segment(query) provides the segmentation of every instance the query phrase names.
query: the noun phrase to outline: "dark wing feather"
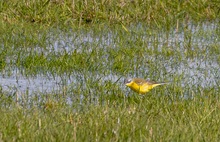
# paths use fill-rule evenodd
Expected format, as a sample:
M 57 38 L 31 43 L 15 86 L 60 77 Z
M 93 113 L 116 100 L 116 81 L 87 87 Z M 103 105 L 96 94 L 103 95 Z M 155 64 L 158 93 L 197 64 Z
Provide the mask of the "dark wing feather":
M 138 78 L 134 78 L 133 80 L 136 84 L 141 85 L 142 85 L 147 82 L 146 81 L 145 79 Z

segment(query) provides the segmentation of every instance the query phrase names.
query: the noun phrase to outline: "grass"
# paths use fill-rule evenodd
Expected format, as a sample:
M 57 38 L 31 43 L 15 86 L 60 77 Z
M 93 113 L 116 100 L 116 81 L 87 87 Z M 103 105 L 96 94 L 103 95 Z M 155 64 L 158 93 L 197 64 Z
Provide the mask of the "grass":
M 198 21 L 207 19 L 211 20 L 219 18 L 219 6 L 217 2 L 201 1 L 159 1 L 161 0 L 153 1 L 120 1 L 114 0 L 98 1 L 78 0 L 70 1 L 54 0 L 50 1 L 38 0 L 25 1 L 21 2 L 17 0 L 10 1 L 3 1 L 0 3 L 1 13 L 0 18 L 4 26 L 6 22 L 11 25 L 15 24 L 17 25 L 30 23 L 33 24 L 35 23 L 46 26 L 53 26 L 55 22 L 59 25 L 75 25 L 78 27 L 91 23 L 98 24 L 103 23 L 104 25 L 107 20 L 110 24 L 119 23 L 130 24 L 128 23 L 141 22 L 148 23 L 149 26 L 155 27 L 165 27 L 169 28 L 171 24 L 172 25 L 178 25 L 185 21 L 192 20 Z
M 11 141 L 40 140 L 44 141 L 46 140 L 83 141 L 95 140 L 98 141 L 114 141 L 129 141 L 133 140 L 142 141 L 153 141 L 157 140 L 170 141 L 186 140 L 199 141 L 215 141 L 219 139 L 218 129 L 219 119 L 219 100 L 213 97 L 205 98 L 199 96 L 189 100 L 180 99 L 175 101 L 171 101 L 169 96 L 147 96 L 140 98 L 134 98 L 134 96 L 126 98 L 114 97 L 114 101 L 109 103 L 97 105 L 84 105 L 76 110 L 76 106 L 67 106 L 60 101 L 55 107 L 44 109 L 38 106 L 27 109 L 17 107 L 10 110 L 1 109 L 2 118 L 0 123 L 8 125 L 1 125 L 2 134 L 3 140 Z
M 1 73 L 0 106 L 0 141 L 218 141 L 220 137 L 219 132 L 220 99 L 219 98 L 219 55 L 220 51 L 219 44 L 219 7 L 217 2 L 201 1 L 188 1 L 176 2 L 150 1 L 146 2 L 132 1 L 58 1 L 19 1 L 14 0 L 0 2 L 0 38 L 0 69 Z M 170 85 L 160 86 L 154 89 L 146 95 L 141 96 L 133 92 L 124 86 L 123 81 L 127 77 L 136 77 L 149 78 L 159 81 L 170 81 Z M 46 83 L 41 84 L 42 88 L 46 88 L 49 92 L 40 91 L 40 86 L 29 87 L 21 81 L 25 80 L 32 81 L 37 80 L 36 84 L 46 78 L 51 84 L 48 88 Z M 12 80 L 11 84 L 5 84 Z

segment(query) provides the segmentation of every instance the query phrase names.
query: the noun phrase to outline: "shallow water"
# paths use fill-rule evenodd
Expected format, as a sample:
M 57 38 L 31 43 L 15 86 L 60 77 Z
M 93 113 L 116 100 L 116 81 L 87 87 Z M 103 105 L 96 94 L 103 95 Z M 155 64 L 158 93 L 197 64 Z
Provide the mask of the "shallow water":
M 210 45 L 220 45 L 220 40 L 215 23 L 207 23 L 195 26 L 190 24 L 191 28 L 189 32 L 188 30 L 189 35 L 186 35 L 186 32 L 179 32 L 175 29 L 169 32 L 151 33 L 148 28 L 141 25 L 135 27 L 133 26 L 128 30 L 136 34 L 125 35 L 129 37 L 126 41 L 128 47 L 130 41 L 134 41 L 140 38 L 143 42 L 143 46 L 146 46 L 146 49 L 151 49 L 157 51 L 158 55 L 147 55 L 143 57 L 143 62 L 151 61 L 154 62 L 158 62 L 158 66 L 162 66 L 165 70 L 161 70 L 158 74 L 155 74 L 162 82 L 165 77 L 167 81 L 173 81 L 172 76 L 182 76 L 182 80 L 180 82 L 183 87 L 186 85 L 190 85 L 202 87 L 211 87 L 219 85 L 220 71 L 220 66 L 217 59 L 219 55 L 209 52 L 212 52 Z M 108 32 L 98 33 L 90 32 L 74 33 L 76 32 L 64 33 L 59 31 L 59 35 L 53 37 L 53 33 L 47 34 L 51 37 L 45 50 L 38 47 L 36 47 L 35 51 L 47 55 L 52 53 L 55 54 L 59 54 L 75 52 L 79 53 L 81 52 L 92 53 L 93 48 L 105 50 L 109 48 L 117 50 L 122 45 L 117 45 L 120 43 L 121 37 L 117 37 L 117 32 L 112 32 L 110 29 Z M 6 75 L 8 72 L 0 74 L 0 83 L 4 91 L 18 91 L 22 93 L 29 92 L 30 94 L 34 92 L 43 93 L 47 93 L 62 92 L 65 85 L 69 89 L 75 88 L 74 82 L 77 86 L 76 80 L 80 79 L 83 83 L 86 77 L 82 74 L 74 72 L 70 75 L 52 75 L 49 73 L 43 75 L 39 73 L 33 77 L 23 76 L 20 70 L 16 68 L 12 70 L 10 75 Z M 116 82 L 124 91 L 123 79 L 127 77 L 143 77 L 152 73 L 150 68 L 146 65 L 144 65 L 139 68 L 135 74 L 128 72 L 124 76 L 116 72 L 111 71 L 105 71 L 108 73 L 103 74 L 98 71 L 96 75 L 92 74 L 88 76 L 94 81 L 96 80 Z M 166 55 L 163 55 L 162 50 L 169 50 L 174 53 L 173 56 L 167 59 Z M 108 53 L 107 53 L 99 59 L 103 59 L 103 63 L 112 62 L 107 59 Z M 196 58 L 195 56 L 191 57 L 188 52 L 198 52 Z M 165 73 L 170 75 L 164 76 Z M 187 48 L 187 44 L 191 46 Z M 165 49 L 164 45 L 167 45 Z

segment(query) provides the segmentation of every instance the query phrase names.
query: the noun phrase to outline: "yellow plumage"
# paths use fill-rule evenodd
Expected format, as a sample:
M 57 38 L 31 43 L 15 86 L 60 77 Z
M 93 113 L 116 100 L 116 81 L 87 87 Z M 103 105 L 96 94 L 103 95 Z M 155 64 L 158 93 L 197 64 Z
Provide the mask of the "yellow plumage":
M 147 80 L 140 78 L 134 78 L 132 79 L 126 79 L 125 81 L 125 85 L 127 86 L 134 91 L 140 94 L 144 94 L 148 92 L 155 87 L 161 85 L 166 84 L 168 83 L 159 83 L 152 81 Z

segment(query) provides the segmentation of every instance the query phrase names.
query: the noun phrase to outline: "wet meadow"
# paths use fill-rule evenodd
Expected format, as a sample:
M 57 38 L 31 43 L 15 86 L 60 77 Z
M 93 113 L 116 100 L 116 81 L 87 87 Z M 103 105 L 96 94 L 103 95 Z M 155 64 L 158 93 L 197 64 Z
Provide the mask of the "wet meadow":
M 220 13 L 220 2 L 194 0 L 190 1 L 169 1 L 151 0 L 147 1 L 135 0 L 126 1 L 108 0 L 95 0 L 91 1 L 83 0 L 35 0 L 25 1 L 12 0 L 0 2 L 0 106 L 0 141 L 218 141 L 220 137 L 220 29 L 219 23 Z M 163 82 L 170 82 L 170 84 L 158 87 L 144 95 L 137 94 L 124 85 L 124 79 L 135 77 L 143 78 Z

